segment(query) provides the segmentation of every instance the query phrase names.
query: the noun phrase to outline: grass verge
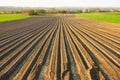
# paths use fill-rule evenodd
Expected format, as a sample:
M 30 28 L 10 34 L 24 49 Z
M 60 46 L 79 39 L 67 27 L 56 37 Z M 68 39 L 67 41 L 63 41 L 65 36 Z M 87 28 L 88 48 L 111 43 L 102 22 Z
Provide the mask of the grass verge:
M 120 23 L 120 12 L 103 12 L 105 13 L 101 12 L 103 13 L 84 13 L 74 14 L 78 17 L 83 18 L 96 19 L 96 20 L 109 22 L 116 23 Z
M 8 21 L 19 20 L 27 18 L 31 17 L 30 16 L 26 16 L 21 14 L 0 14 L 0 22 L 4 22 Z

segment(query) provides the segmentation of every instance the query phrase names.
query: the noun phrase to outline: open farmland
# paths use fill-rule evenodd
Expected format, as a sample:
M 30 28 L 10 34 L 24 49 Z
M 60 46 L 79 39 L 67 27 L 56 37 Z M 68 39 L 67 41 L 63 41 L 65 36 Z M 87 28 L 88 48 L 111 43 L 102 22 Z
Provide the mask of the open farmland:
M 31 17 L 29 16 L 28 16 L 20 14 L 0 14 L 0 22 L 12 21 L 17 20 L 25 19 Z
M 120 12 L 101 12 L 97 13 L 80 13 L 75 15 L 79 17 L 81 18 L 84 18 L 93 19 L 106 22 L 119 23 L 120 23 Z
M 82 19 L 76 18 L 72 15 L 58 15 L 60 16 L 46 17 L 34 17 L 27 19 L 24 20 L 0 23 L 0 80 L 120 80 L 120 24 L 116 24 L 96 21 L 88 19 Z

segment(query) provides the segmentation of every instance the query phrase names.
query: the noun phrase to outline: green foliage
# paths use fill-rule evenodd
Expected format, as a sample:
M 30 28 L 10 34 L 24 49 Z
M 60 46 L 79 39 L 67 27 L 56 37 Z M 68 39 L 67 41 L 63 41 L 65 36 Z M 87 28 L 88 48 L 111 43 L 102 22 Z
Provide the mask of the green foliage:
M 40 10 L 35 11 L 39 14 L 40 13 L 46 13 L 46 11 L 42 9 Z
M 46 11 L 42 9 L 40 10 L 29 10 L 28 13 L 30 15 L 37 15 L 46 13 Z
M 59 10 L 58 13 L 66 13 L 66 11 L 64 10 Z
M 14 20 L 18 20 L 28 18 L 31 16 L 27 16 L 20 14 L 0 14 L 0 22 L 10 21 Z
M 34 10 L 29 10 L 28 13 L 30 15 L 37 15 L 37 12 Z
M 120 23 L 120 12 L 105 12 L 101 13 L 80 13 L 75 15 L 81 18 L 85 18 L 94 19 L 102 21 L 112 22 L 116 23 Z

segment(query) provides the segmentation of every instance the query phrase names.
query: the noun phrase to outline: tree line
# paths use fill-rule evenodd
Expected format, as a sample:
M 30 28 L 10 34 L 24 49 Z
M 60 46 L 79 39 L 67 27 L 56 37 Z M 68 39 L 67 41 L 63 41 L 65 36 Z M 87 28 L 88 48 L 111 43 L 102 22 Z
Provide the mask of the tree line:
M 22 10 L 10 10 L 0 11 L 0 14 L 19 14 L 32 15 L 38 15 L 50 13 L 51 14 L 53 14 L 56 13 L 54 14 L 58 13 L 62 14 L 67 13 L 84 13 L 97 12 L 120 12 L 120 10 L 115 9 L 117 10 L 113 9 L 98 9 L 100 8 L 94 9 L 59 9 L 52 8 L 45 10 L 46 9 L 41 9 L 35 10 L 37 9 Z

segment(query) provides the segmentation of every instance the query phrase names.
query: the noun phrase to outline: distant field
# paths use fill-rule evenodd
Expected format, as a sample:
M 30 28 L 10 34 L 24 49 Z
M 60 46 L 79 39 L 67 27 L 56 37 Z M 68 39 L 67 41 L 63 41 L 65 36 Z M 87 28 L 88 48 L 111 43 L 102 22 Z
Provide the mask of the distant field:
M 0 14 L 0 22 L 10 21 L 23 19 L 28 18 L 31 16 L 27 16 L 20 14 Z
M 111 22 L 116 23 L 120 23 L 120 12 L 110 12 L 112 13 L 108 12 L 110 13 L 106 12 L 107 13 L 80 13 L 75 15 L 81 18 L 85 18 L 96 19 L 97 20 Z

